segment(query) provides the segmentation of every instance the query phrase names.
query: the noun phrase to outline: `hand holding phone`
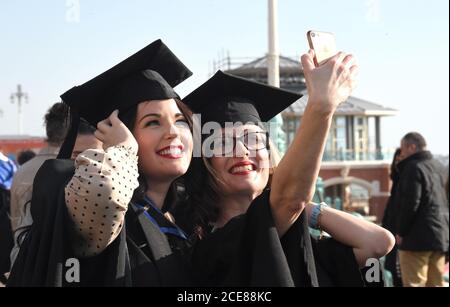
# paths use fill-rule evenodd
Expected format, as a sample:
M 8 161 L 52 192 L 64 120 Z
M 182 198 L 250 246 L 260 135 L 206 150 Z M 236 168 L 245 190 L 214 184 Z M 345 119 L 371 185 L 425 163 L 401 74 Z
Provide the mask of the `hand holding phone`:
M 333 114 L 338 106 L 343 102 L 346 101 L 356 85 L 356 76 L 358 72 L 358 66 L 353 55 L 342 52 L 337 53 L 334 35 L 326 32 L 308 31 L 308 40 L 311 48 L 309 52 L 301 57 L 302 65 L 308 91 L 309 101 L 313 103 L 315 109 L 326 114 Z M 333 62 L 329 63 L 331 57 Z
M 337 54 L 336 42 L 335 37 L 332 33 L 319 31 L 308 31 L 307 36 L 310 48 L 314 50 L 315 52 L 314 62 L 317 67 L 330 58 Z

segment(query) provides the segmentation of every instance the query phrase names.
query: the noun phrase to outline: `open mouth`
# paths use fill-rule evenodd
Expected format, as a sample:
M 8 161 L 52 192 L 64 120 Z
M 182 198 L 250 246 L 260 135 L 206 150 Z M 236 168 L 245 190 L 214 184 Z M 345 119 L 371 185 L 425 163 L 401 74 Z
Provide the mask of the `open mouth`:
M 229 173 L 233 175 L 247 175 L 257 170 L 257 166 L 253 163 L 249 162 L 243 162 L 235 164 L 233 167 L 232 166 L 229 170 Z
M 183 146 L 179 145 L 181 146 L 169 146 L 162 149 L 158 151 L 157 152 L 158 155 L 164 158 L 171 159 L 179 159 L 183 157 L 184 156 L 183 147 Z

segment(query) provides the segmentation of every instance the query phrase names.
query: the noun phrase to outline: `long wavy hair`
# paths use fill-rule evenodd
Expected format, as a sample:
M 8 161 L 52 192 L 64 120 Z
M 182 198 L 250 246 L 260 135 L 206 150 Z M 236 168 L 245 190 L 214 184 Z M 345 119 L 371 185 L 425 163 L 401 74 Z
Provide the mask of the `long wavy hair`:
M 390 168 L 390 177 L 393 181 L 397 180 L 398 176 L 398 169 L 397 165 L 398 163 L 397 159 L 398 159 L 401 153 L 401 149 L 399 148 L 397 148 L 394 154 L 392 162 Z

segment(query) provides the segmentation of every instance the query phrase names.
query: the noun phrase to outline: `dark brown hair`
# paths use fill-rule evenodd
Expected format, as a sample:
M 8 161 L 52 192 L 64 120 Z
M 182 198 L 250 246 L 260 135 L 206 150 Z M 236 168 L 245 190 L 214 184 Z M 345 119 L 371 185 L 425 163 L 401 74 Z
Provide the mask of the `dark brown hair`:
M 63 143 L 67 133 L 69 125 L 69 106 L 61 102 L 58 102 L 48 109 L 48 110 L 44 117 L 47 139 L 48 143 L 55 146 L 59 146 Z
M 401 149 L 399 148 L 397 148 L 394 154 L 392 162 L 390 168 L 390 177 L 392 180 L 396 180 L 398 175 L 398 170 L 397 166 L 398 162 L 397 160 L 401 153 Z

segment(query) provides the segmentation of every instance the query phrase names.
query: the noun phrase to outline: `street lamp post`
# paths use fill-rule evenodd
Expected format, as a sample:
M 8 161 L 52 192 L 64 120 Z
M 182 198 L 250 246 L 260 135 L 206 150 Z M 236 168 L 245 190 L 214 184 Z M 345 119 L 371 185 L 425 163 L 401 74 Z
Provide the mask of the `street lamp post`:
M 268 0 L 268 40 L 269 44 L 268 61 L 268 84 L 280 88 L 279 56 L 278 37 L 277 17 L 278 13 L 277 4 L 278 0 Z M 274 140 L 280 152 L 284 153 L 286 149 L 285 133 L 282 129 L 283 125 L 283 120 L 281 114 L 278 114 L 275 118 L 271 120 L 275 127 L 276 127 L 275 131 L 270 132 L 273 137 L 274 135 Z
M 280 87 L 279 68 L 279 53 L 278 40 L 277 17 L 278 13 L 277 4 L 277 0 L 269 0 L 269 42 L 268 65 L 268 84 L 276 87 Z
M 22 91 L 22 89 L 20 83 L 17 87 L 17 91 L 16 93 L 12 93 L 10 97 L 11 101 L 14 104 L 17 100 L 18 110 L 18 134 L 21 135 L 22 133 L 22 98 L 24 101 L 24 103 L 28 103 L 28 95 Z

